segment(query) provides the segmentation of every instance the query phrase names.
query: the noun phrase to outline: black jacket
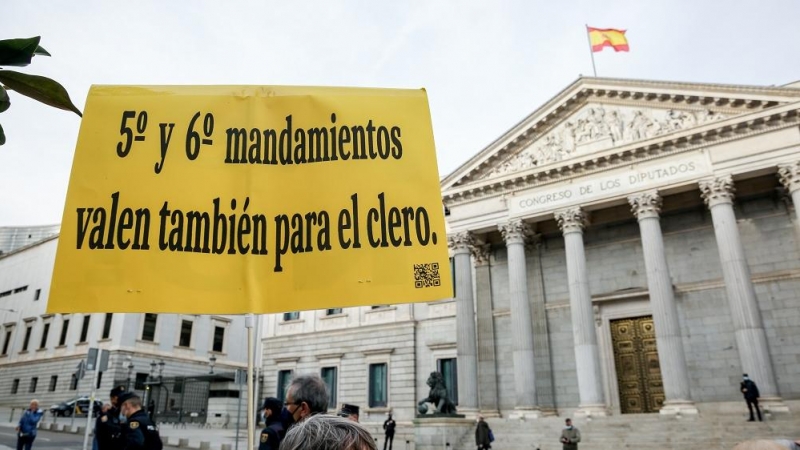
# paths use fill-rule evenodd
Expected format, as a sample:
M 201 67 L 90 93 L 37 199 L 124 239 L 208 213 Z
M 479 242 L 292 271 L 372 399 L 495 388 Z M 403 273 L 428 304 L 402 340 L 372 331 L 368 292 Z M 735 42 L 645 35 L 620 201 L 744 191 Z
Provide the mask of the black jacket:
M 280 443 L 285 435 L 285 428 L 279 419 L 271 420 L 271 416 L 267 421 L 267 425 L 261 432 L 258 450 L 278 450 Z
M 111 408 L 106 412 L 99 415 L 96 420 L 95 429 L 95 433 L 97 440 L 99 450 L 115 450 L 120 446 L 121 426 L 119 419 L 119 411 L 115 408 Z
M 748 379 L 741 382 L 740 389 L 743 394 L 744 398 L 748 400 L 754 400 L 760 397 L 760 393 L 759 393 L 757 385 L 753 381 Z

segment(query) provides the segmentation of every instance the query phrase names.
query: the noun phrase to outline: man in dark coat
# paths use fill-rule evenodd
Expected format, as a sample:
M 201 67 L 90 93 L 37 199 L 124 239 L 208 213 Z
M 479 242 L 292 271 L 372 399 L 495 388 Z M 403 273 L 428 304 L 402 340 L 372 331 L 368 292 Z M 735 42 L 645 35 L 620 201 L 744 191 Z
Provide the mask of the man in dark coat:
M 388 445 L 388 449 L 392 450 L 393 441 L 396 427 L 396 423 L 393 418 L 390 412 L 387 419 L 383 424 L 383 428 L 385 431 L 385 440 L 383 450 L 387 450 L 387 443 Z
M 483 417 L 479 415 L 477 418 L 477 424 L 475 432 L 475 440 L 478 450 L 486 450 L 491 448 L 489 436 L 489 428 L 488 423 L 486 423 Z
M 748 421 L 755 421 L 753 410 L 754 406 L 757 413 L 758 420 L 762 422 L 762 417 L 758 403 L 758 399 L 760 396 L 758 389 L 754 381 L 750 380 L 747 374 L 743 374 L 743 379 L 740 385 L 740 389 L 746 401 L 749 410 L 750 416 Z
M 98 446 L 98 450 L 113 450 L 119 447 L 120 443 L 121 428 L 119 420 L 119 407 L 118 400 L 119 396 L 125 392 L 125 386 L 117 386 L 112 389 L 110 393 L 111 408 L 100 413 L 96 420 L 95 429 L 95 434 Z
M 123 393 L 119 398 L 120 409 L 123 415 L 127 418 L 127 422 L 122 427 L 122 440 L 121 444 L 118 448 L 122 450 L 163 450 L 163 445 L 159 433 L 155 424 L 151 422 L 149 416 L 142 408 L 142 403 L 140 398 L 134 393 Z

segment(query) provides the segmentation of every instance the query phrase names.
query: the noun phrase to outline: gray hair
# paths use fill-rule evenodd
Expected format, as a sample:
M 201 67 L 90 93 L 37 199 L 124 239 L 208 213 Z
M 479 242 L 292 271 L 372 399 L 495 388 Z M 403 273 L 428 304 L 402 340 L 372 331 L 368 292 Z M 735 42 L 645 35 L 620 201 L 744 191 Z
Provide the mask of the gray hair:
M 348 419 L 326 414 L 320 414 L 309 417 L 305 420 L 294 425 L 289 429 L 280 446 L 281 450 L 378 450 L 375 442 L 369 432 L 361 425 Z
M 328 397 L 327 386 L 320 376 L 315 374 L 307 374 L 294 377 L 287 389 L 286 394 L 291 393 L 293 401 L 298 404 L 302 402 L 307 403 L 312 414 L 325 413 L 328 408 Z

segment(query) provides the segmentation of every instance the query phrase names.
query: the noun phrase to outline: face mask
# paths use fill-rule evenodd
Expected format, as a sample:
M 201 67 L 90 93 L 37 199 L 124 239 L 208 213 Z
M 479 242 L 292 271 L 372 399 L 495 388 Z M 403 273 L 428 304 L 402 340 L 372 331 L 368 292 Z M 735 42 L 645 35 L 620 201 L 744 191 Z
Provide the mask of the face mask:
M 295 423 L 295 420 L 293 415 L 285 406 L 281 411 L 280 420 L 287 428 Z

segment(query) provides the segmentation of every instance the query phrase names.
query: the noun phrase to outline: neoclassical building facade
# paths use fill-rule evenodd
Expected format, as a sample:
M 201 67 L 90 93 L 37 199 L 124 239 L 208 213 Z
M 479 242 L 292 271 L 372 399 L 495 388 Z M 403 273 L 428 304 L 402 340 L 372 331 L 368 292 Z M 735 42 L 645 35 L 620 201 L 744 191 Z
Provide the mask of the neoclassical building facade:
M 338 402 L 362 404 L 362 422 L 381 422 L 387 410 L 402 422 L 413 419 L 417 400 L 427 395 L 425 381 L 430 371 L 446 369 L 455 388 L 460 412 L 510 418 L 571 414 L 595 416 L 635 413 L 691 414 L 722 410 L 742 400 L 738 384 L 744 372 L 759 384 L 764 407 L 774 413 L 796 410 L 800 394 L 800 218 L 800 84 L 777 87 L 740 86 L 581 77 L 442 180 L 456 298 L 435 303 L 307 312 L 268 316 L 264 342 L 265 394 L 278 393 L 290 374 L 304 372 L 327 373 Z
M 784 399 L 800 399 L 800 331 L 790 321 L 800 307 L 800 269 L 797 204 L 800 199 L 800 85 L 776 88 L 581 78 L 442 181 L 456 275 L 459 382 L 462 407 L 517 416 L 537 416 L 566 408 L 587 416 L 634 412 L 697 413 L 697 404 L 738 399 L 738 381 L 744 372 L 757 382 L 766 408 L 774 412 L 789 410 Z

